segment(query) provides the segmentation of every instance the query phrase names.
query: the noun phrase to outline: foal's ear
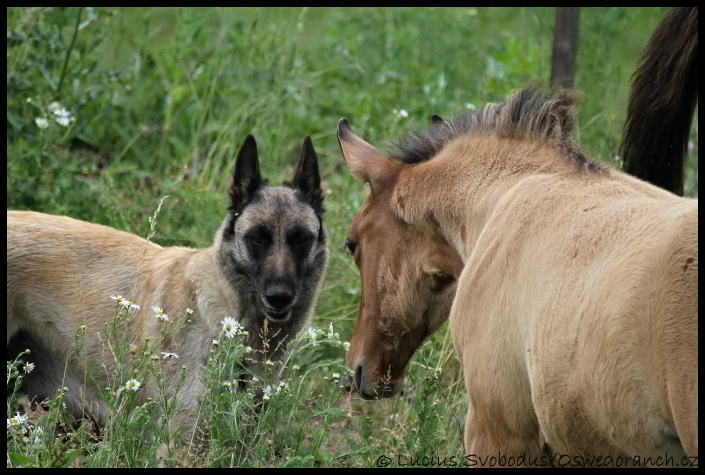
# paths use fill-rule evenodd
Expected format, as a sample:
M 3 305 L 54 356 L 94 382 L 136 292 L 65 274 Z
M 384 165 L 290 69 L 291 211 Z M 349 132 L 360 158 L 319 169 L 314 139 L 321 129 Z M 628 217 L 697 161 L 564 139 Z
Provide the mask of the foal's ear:
M 433 126 L 439 126 L 448 125 L 446 121 L 440 116 L 439 115 L 435 113 L 431 115 L 431 118 Z
M 313 146 L 311 137 L 308 134 L 304 140 L 301 157 L 293 180 L 291 185 L 302 192 L 311 205 L 321 214 L 323 213 L 323 205 L 324 193 L 321 184 L 317 155 Z
M 228 191 L 230 196 L 231 201 L 229 209 L 235 213 L 240 213 L 244 207 L 251 199 L 254 194 L 262 185 L 262 180 L 259 167 L 257 148 L 255 139 L 252 134 L 248 134 L 239 151 L 237 156 L 232 179 L 231 184 Z
M 339 144 L 345 160 L 353 174 L 362 180 L 370 182 L 371 185 L 382 180 L 397 172 L 400 165 L 390 161 L 386 156 L 374 147 L 359 137 L 350 127 L 346 119 L 342 118 L 338 124 L 337 132 Z

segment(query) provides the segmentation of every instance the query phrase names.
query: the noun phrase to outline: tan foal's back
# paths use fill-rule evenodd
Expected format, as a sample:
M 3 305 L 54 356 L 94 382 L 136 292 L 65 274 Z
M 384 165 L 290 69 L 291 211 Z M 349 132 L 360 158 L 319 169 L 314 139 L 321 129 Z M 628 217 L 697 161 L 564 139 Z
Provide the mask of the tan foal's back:
M 555 453 L 615 456 L 626 454 L 685 456 L 678 437 L 697 441 L 697 400 L 680 399 L 682 404 L 669 404 L 669 392 L 687 390 L 697 379 L 697 362 L 691 351 L 697 344 L 697 201 L 679 198 L 610 170 L 609 176 L 556 181 L 552 176 L 538 177 L 515 187 L 498 212 L 487 222 L 459 281 L 457 295 L 450 318 L 455 343 L 462 360 L 474 412 L 468 422 L 468 452 L 484 450 L 485 439 L 470 426 L 488 424 L 508 428 L 494 436 L 509 441 L 519 432 L 516 448 L 532 444 L 540 454 L 542 439 L 549 439 Z M 492 406 L 481 402 L 503 401 L 502 424 Z M 667 353 L 682 360 L 677 364 L 658 358 Z

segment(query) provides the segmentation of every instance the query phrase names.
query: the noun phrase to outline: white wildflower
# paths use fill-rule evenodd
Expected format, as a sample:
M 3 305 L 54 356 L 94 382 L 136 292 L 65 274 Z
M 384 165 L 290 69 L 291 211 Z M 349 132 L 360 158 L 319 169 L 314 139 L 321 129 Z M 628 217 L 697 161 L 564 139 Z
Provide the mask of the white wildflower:
M 7 419 L 7 427 L 9 428 L 12 426 L 20 426 L 23 432 L 27 429 L 24 427 L 27 423 L 28 419 L 28 415 L 24 414 L 16 413 L 16 415 Z
M 282 380 L 274 389 L 270 384 L 263 388 L 263 393 L 262 400 L 268 400 L 274 395 L 279 394 L 289 389 L 288 383 Z
M 314 328 L 310 327 L 307 332 L 308 336 L 310 337 L 312 346 L 317 346 L 316 335 L 316 331 Z
M 140 309 L 140 306 L 130 300 L 124 299 L 123 300 L 118 302 L 124 307 L 129 310 L 138 309 Z
M 58 117 L 65 117 L 70 118 L 71 116 L 71 114 L 63 107 L 61 107 L 56 110 L 52 112 Z
M 262 399 L 265 400 L 269 400 L 271 397 L 272 389 L 271 391 L 271 386 L 267 385 L 269 386 L 264 387 L 263 390 L 263 394 Z
M 69 126 L 71 122 L 75 122 L 75 117 L 64 107 L 58 102 L 54 101 L 47 105 L 46 109 L 48 112 L 48 117 L 41 117 L 34 119 L 37 126 L 43 129 L 49 126 L 49 118 L 53 118 L 57 123 L 65 127 Z
M 228 316 L 223 320 L 221 321 L 223 328 L 226 337 L 231 339 L 243 330 L 244 328 L 239 322 L 232 317 Z
M 47 106 L 47 110 L 52 113 L 55 113 L 62 108 L 61 104 L 58 102 L 54 101 Z
M 159 319 L 163 321 L 168 321 L 170 320 L 167 314 L 158 306 L 152 306 L 151 309 L 155 312 L 155 316 Z
M 55 120 L 57 123 L 65 127 L 67 127 L 70 123 L 70 118 L 67 116 L 57 116 Z
M 138 380 L 134 379 L 131 379 L 126 383 L 125 388 L 133 391 L 137 391 L 140 388 L 141 384 Z
M 288 383 L 284 381 L 281 381 L 276 389 L 275 393 L 278 394 L 284 391 L 289 389 Z

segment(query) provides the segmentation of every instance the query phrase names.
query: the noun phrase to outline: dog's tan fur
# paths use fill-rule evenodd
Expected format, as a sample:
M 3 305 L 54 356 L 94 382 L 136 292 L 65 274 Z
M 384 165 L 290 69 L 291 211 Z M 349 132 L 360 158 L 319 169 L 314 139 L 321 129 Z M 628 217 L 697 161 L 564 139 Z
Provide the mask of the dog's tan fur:
M 364 398 L 388 397 L 399 392 L 408 360 L 420 343 L 448 317 L 457 355 L 461 361 L 470 402 L 464 438 L 468 455 L 529 457 L 572 456 L 571 463 L 580 462 L 577 456 L 648 456 L 697 457 L 698 449 L 698 200 L 682 198 L 586 158 L 569 137 L 575 111 L 576 94 L 553 95 L 527 87 L 501 104 L 491 104 L 463 121 L 435 121 L 433 129 L 401 142 L 401 152 L 389 158 L 354 134 L 343 119 L 337 130 L 343 155 L 353 173 L 371 184 L 370 196 L 353 221 L 348 239 L 362 278 L 362 300 L 348 358 L 358 390 Z
M 66 360 L 70 372 L 81 375 L 87 362 L 105 361 L 97 373 L 100 381 L 105 387 L 114 385 L 110 352 L 104 334 L 104 325 L 117 311 L 116 304 L 109 296 L 122 295 L 140 303 L 140 309 L 131 313 L 132 340 L 139 345 L 141 337 L 159 338 L 166 324 L 155 317 L 151 305 L 161 306 L 173 317 L 186 315 L 187 307 L 195 311 L 188 332 L 175 332 L 175 340 L 161 349 L 179 354 L 178 364 L 196 369 L 204 362 L 211 347 L 205 343 L 217 337 L 222 327 L 219 320 L 206 317 L 239 315 L 242 304 L 214 264 L 212 248 L 199 250 L 176 247 L 164 248 L 134 235 L 111 228 L 66 217 L 29 212 L 8 211 L 8 340 L 20 330 L 28 331 L 46 346 L 62 353 L 61 363 Z M 188 371 L 189 377 L 183 389 L 185 398 L 193 399 L 204 390 L 197 371 Z M 78 361 L 72 356 L 76 332 L 85 325 L 89 343 L 83 355 L 84 361 Z M 93 400 L 91 411 L 99 420 L 105 420 L 104 407 Z
M 315 153 L 308 137 L 295 182 L 312 173 L 311 189 L 302 190 L 295 184 L 288 187 L 269 187 L 257 182 L 250 186 L 252 176 L 259 178 L 254 139 L 249 137 L 246 144 L 254 155 L 254 170 L 237 166 L 231 189 L 231 208 L 217 233 L 213 247 L 205 249 L 160 246 L 138 236 L 108 227 L 65 217 L 26 211 L 7 211 L 7 289 L 8 305 L 7 342 L 18 338 L 17 349 L 27 342 L 34 347 L 28 359 L 36 364 L 35 374 L 28 375 L 28 393 L 50 398 L 60 386 L 69 388 L 67 406 L 77 414 L 87 413 L 103 424 L 107 417 L 105 402 L 98 396 L 89 377 L 95 376 L 98 387 L 118 388 L 127 381 L 116 381 L 114 357 L 105 331 L 122 308 L 110 297 L 120 295 L 141 306 L 129 314 L 129 341 L 137 358 L 148 337 L 153 344 L 161 340 L 168 326 L 186 326 L 170 333 L 154 351 L 170 392 L 174 389 L 183 365 L 187 376 L 178 395 L 181 410 L 172 425 L 191 433 L 196 423 L 199 397 L 205 394 L 204 376 L 206 360 L 222 330 L 225 317 L 232 316 L 249 332 L 244 343 L 254 349 L 245 367 L 256 372 L 267 358 L 276 363 L 279 372 L 288 358 L 286 345 L 309 325 L 327 262 L 326 238 L 321 219 L 322 203 Z M 249 266 L 263 273 L 266 266 L 274 279 L 290 276 L 293 282 L 294 267 L 301 265 L 301 289 L 293 296 L 286 319 L 266 318 L 259 301 L 266 298 L 253 292 L 250 277 L 240 266 Z M 245 231 L 267 224 L 275 235 L 268 260 L 256 264 L 243 245 Z M 308 231 L 312 244 L 310 250 L 295 264 L 285 243 L 287 236 L 275 236 L 291 229 Z M 140 400 L 158 395 L 151 378 L 137 393 Z M 161 307 L 172 321 L 166 322 L 156 318 L 153 306 Z M 161 360 L 161 351 L 178 354 L 178 359 Z M 307 202 L 306 192 L 316 196 L 314 205 Z M 236 368 L 232 377 L 237 380 L 245 368 Z M 85 335 L 75 338 L 81 327 L 85 327 Z M 87 369 L 95 367 L 94 375 Z

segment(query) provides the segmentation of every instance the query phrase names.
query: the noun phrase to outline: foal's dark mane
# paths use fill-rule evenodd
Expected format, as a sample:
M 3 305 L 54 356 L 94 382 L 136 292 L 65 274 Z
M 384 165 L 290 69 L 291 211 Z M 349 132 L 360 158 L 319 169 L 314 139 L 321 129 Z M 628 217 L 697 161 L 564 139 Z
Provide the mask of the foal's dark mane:
M 541 140 L 558 148 L 582 169 L 601 172 L 605 167 L 584 154 L 569 136 L 575 121 L 576 105 L 581 93 L 573 90 L 564 91 L 560 93 L 552 90 L 542 89 L 529 85 L 511 95 L 503 103 L 490 103 L 483 108 L 468 114 L 460 115 L 447 122 L 434 115 L 434 125 L 426 131 L 421 132 L 415 130 L 394 143 L 397 150 L 390 154 L 391 159 L 400 163 L 411 164 L 428 161 L 450 142 L 462 136 L 492 134 L 508 138 L 528 138 Z

